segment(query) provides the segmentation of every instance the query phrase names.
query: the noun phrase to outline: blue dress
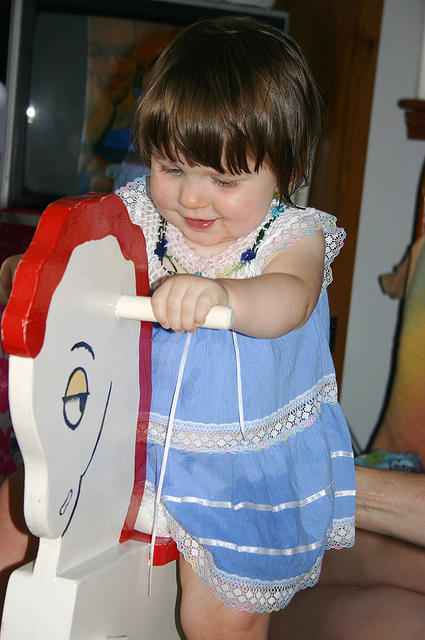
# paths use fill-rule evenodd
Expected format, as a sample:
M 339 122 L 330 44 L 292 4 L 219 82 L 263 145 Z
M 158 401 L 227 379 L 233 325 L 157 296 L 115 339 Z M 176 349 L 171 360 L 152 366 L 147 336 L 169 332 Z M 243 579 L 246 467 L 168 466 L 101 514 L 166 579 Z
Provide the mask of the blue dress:
M 177 229 L 163 223 L 150 198 L 149 183 L 141 179 L 118 191 L 128 208 L 131 219 L 142 227 L 146 238 L 151 282 L 154 287 L 171 269 L 212 276 L 247 277 L 258 274 L 276 253 L 317 228 L 324 232 L 327 251 L 322 293 L 314 311 L 303 327 L 275 339 L 252 338 L 229 331 L 200 329 L 189 338 L 154 325 L 152 348 L 152 395 L 148 442 L 146 497 L 153 496 L 159 481 L 166 435 L 180 372 L 181 377 L 161 495 L 162 514 L 178 547 L 206 585 L 225 603 L 250 612 L 274 611 L 286 606 L 297 591 L 317 583 L 325 549 L 351 546 L 354 541 L 355 487 L 352 446 L 348 428 L 337 398 L 337 388 L 329 344 L 329 314 L 326 288 L 331 279 L 330 264 L 342 245 L 343 233 L 335 225 L 335 218 L 314 209 L 279 208 L 275 201 L 262 225 L 216 258 L 202 259 L 184 248 L 184 239 Z M 186 344 L 187 354 L 185 365 L 181 366 Z

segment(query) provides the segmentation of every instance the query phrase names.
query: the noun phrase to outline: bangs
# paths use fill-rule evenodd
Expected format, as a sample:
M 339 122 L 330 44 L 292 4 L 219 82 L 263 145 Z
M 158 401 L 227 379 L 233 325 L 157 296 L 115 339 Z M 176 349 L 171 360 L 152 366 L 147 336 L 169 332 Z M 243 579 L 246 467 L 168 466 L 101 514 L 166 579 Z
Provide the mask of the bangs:
M 211 113 L 203 117 L 199 110 L 194 114 L 184 114 L 177 106 L 177 112 L 163 112 L 153 119 L 152 124 L 147 123 L 146 135 L 138 138 L 143 141 L 145 155 L 140 148 L 141 159 L 150 164 L 151 156 L 159 155 L 167 158 L 174 162 L 185 161 L 191 166 L 197 165 L 210 167 L 220 173 L 240 174 L 244 172 L 249 172 L 248 159 L 254 160 L 256 171 L 263 161 L 264 157 L 254 157 L 253 146 L 248 144 L 247 138 L 237 130 L 229 130 L 227 118 L 217 118 L 217 113 Z
M 208 166 L 221 173 L 239 174 L 250 171 L 248 161 L 254 162 L 256 172 L 265 160 L 264 131 L 262 125 L 266 124 L 266 118 L 261 116 L 264 106 L 258 84 L 252 73 L 248 74 L 235 70 L 244 68 L 243 62 L 229 64 L 228 52 L 222 51 L 222 56 L 211 57 L 209 52 L 198 47 L 196 59 L 182 61 L 172 69 L 167 71 L 167 82 L 161 82 L 153 77 L 147 92 L 137 107 L 135 137 L 138 152 L 143 162 L 149 167 L 152 155 L 159 154 L 173 161 L 184 160 L 190 165 Z M 232 73 L 225 72 L 230 68 Z

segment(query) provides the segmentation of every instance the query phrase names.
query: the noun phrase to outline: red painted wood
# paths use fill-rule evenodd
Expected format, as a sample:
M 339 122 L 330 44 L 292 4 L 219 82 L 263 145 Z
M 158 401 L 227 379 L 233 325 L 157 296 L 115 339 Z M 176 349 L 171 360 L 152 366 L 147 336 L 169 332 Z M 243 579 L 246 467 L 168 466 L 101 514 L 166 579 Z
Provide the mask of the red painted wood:
M 62 277 L 73 249 L 84 242 L 101 239 L 109 235 L 115 236 L 119 242 L 123 255 L 134 262 L 136 278 L 137 295 L 147 295 L 149 288 L 147 277 L 147 264 L 144 239 L 141 229 L 131 223 L 124 205 L 118 196 L 92 193 L 85 196 L 63 198 L 49 205 L 42 215 L 33 239 L 16 272 L 14 285 L 11 296 L 2 320 L 2 339 L 5 350 L 10 354 L 35 358 L 43 344 L 46 318 L 52 296 Z

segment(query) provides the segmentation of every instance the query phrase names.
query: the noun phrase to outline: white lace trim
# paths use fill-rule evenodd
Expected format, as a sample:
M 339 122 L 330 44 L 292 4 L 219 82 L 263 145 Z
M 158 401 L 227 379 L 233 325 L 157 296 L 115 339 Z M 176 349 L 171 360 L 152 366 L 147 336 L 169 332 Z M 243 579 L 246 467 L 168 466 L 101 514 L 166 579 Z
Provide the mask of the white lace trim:
M 341 249 L 345 235 L 344 231 L 336 227 L 336 219 L 330 215 L 312 208 L 302 209 L 288 207 L 277 217 L 266 231 L 257 251 L 256 257 L 245 264 L 243 268 L 231 273 L 232 278 L 241 279 L 260 275 L 267 264 L 276 254 L 306 235 L 321 228 L 325 238 L 326 245 L 324 275 L 322 291 L 332 282 L 331 263 Z M 218 254 L 209 258 L 203 258 L 188 247 L 182 233 L 172 225 L 168 225 L 167 230 L 168 252 L 179 262 L 182 273 L 200 273 L 208 278 L 225 277 L 239 259 L 243 251 L 251 247 L 263 223 L 249 234 L 241 238 Z M 116 191 L 127 207 L 131 221 L 141 227 L 145 237 L 149 262 L 149 279 L 152 287 L 156 287 L 168 274 L 154 252 L 158 238 L 158 231 L 160 217 L 151 199 L 148 179 L 139 179 Z M 269 216 L 278 203 L 274 199 L 267 215 Z
M 125 187 L 119 189 L 115 192 L 123 201 L 127 209 L 131 221 L 142 228 L 146 243 L 146 251 L 148 258 L 148 276 L 151 287 L 158 286 L 167 275 L 154 252 L 158 234 L 158 229 L 160 217 L 148 193 L 146 180 L 141 179 L 130 183 Z
M 355 539 L 355 516 L 344 518 L 334 519 L 333 526 L 327 542 L 326 549 L 340 549 L 353 546 Z M 355 491 L 353 491 L 351 495 L 355 496 Z
M 323 404 L 337 404 L 337 386 L 334 374 L 330 374 L 320 380 L 314 387 L 292 400 L 285 406 L 267 417 L 257 420 L 245 421 L 245 438 L 241 434 L 239 422 L 224 424 L 210 424 L 184 421 L 175 419 L 171 447 L 190 451 L 209 452 L 218 452 L 222 451 L 239 452 L 257 450 L 264 447 L 268 447 L 280 441 L 284 441 L 298 432 L 313 424 L 320 412 Z M 163 446 L 165 439 L 168 422 L 168 416 L 163 416 L 157 413 L 151 413 L 150 418 L 148 437 L 149 442 Z
M 285 607 L 299 590 L 314 586 L 319 578 L 322 561 L 322 555 L 318 558 L 310 570 L 303 574 L 287 579 L 268 581 L 248 578 L 226 573 L 215 566 L 211 552 L 205 548 L 192 536 L 167 512 L 167 518 L 173 539 L 175 540 L 180 551 L 210 590 L 214 592 L 224 603 L 242 610 L 261 613 L 276 611 Z M 326 548 L 340 548 L 353 545 L 354 540 L 354 517 L 334 521 Z

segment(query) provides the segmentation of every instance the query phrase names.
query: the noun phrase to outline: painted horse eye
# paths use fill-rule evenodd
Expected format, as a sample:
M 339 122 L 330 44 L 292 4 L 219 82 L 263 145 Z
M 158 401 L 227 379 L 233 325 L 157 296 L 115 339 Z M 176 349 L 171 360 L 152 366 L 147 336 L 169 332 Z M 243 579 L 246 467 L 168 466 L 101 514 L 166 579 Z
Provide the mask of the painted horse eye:
M 80 423 L 84 414 L 89 393 L 88 388 L 88 382 L 86 373 L 84 369 L 79 367 L 70 374 L 63 399 L 63 412 L 65 423 L 70 429 L 75 430 Z

